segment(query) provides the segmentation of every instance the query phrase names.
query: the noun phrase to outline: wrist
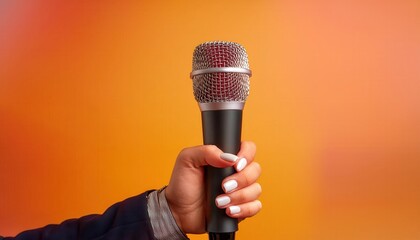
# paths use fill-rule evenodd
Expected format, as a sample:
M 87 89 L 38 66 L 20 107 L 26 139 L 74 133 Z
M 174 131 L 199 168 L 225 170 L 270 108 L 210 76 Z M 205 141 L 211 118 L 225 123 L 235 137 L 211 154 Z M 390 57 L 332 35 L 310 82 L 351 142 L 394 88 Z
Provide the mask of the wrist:
M 188 238 L 181 229 L 175 217 L 171 211 L 165 196 L 165 187 L 159 190 L 151 192 L 148 197 L 148 208 L 149 216 L 151 224 L 155 238 L 159 240 L 168 239 L 188 239 Z
M 183 227 L 182 221 L 181 214 L 180 214 L 175 210 L 176 208 L 170 198 L 168 198 L 168 191 L 166 187 L 164 192 L 163 190 L 160 194 L 164 195 L 165 198 L 167 202 L 167 204 L 172 215 L 172 216 L 180 230 L 185 233 L 186 232 Z

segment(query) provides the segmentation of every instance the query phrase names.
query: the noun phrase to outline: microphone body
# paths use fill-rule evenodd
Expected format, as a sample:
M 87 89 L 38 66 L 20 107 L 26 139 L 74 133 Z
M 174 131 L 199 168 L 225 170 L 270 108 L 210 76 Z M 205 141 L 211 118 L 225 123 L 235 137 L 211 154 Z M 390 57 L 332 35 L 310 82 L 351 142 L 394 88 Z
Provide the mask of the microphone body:
M 212 110 L 208 111 L 202 111 L 202 123 L 204 144 L 209 145 L 215 145 L 224 152 L 228 153 L 237 154 L 240 148 L 241 140 L 242 110 Z M 238 223 L 237 219 L 227 216 L 224 209 L 220 209 L 215 205 L 215 200 L 218 195 L 223 194 L 221 186 L 222 180 L 236 172 L 233 167 L 223 168 L 216 168 L 208 165 L 206 168 L 207 200 L 208 205 L 207 214 L 207 231 L 210 233 L 232 233 L 238 231 Z
M 251 74 L 245 49 L 240 44 L 229 42 L 207 42 L 195 47 L 193 58 L 193 70 L 190 75 L 193 81 L 193 85 L 194 95 L 199 104 L 202 120 L 203 140 L 205 145 L 215 145 L 224 152 L 236 155 L 240 149 L 241 141 L 242 111 L 244 107 L 245 101 L 249 93 L 249 78 Z M 235 233 L 238 229 L 238 219 L 227 216 L 225 209 L 221 209 L 216 206 L 215 200 L 218 195 L 223 194 L 222 185 L 222 180 L 236 172 L 233 167 L 223 168 L 217 168 L 209 166 L 205 168 L 207 201 L 206 218 L 206 229 L 209 234 L 209 240 L 235 240 Z

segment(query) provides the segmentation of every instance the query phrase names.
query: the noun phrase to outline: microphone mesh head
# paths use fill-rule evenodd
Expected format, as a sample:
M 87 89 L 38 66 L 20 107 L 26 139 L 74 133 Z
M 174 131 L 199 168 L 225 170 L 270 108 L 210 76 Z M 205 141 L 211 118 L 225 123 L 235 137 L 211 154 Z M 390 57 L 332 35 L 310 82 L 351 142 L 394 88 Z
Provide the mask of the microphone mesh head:
M 193 88 L 195 99 L 200 103 L 225 102 L 245 102 L 245 101 L 249 94 L 249 75 L 244 73 L 222 72 L 213 72 L 193 76 Z M 214 41 L 216 42 L 208 42 L 201 44 L 195 48 L 193 55 L 193 61 L 192 65 L 193 71 L 211 68 L 218 68 L 229 67 L 249 69 L 248 59 L 246 51 L 242 46 L 236 43 L 230 42 Z

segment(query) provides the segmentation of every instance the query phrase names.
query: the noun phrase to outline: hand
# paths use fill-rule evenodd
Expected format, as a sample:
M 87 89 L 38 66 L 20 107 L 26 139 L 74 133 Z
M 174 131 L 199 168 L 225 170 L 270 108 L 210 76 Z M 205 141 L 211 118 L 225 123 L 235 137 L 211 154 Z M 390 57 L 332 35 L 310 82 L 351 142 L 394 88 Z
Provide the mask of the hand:
M 183 149 L 178 156 L 173 170 L 171 179 L 169 184 L 165 191 L 167 200 L 178 226 L 186 233 L 190 233 L 197 234 L 205 232 L 205 209 L 206 197 L 204 177 L 204 166 L 209 165 L 220 168 L 234 166 L 237 172 L 223 180 L 221 187 L 225 193 L 217 197 L 216 204 L 219 208 L 225 208 L 228 216 L 242 220 L 258 213 L 262 207 L 261 203 L 258 199 L 262 191 L 261 186 L 256 182 L 262 172 L 259 164 L 253 161 L 255 156 L 256 148 L 255 144 L 251 142 L 242 142 L 238 157 L 230 154 L 222 154 L 221 150 L 215 146 L 211 145 L 200 146 Z

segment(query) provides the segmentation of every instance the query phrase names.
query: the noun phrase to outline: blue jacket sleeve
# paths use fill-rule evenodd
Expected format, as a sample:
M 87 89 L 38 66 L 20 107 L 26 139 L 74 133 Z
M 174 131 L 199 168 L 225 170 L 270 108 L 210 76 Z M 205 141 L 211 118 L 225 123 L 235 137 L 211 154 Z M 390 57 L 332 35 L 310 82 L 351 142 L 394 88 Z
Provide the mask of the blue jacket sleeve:
M 154 239 L 153 232 L 151 227 L 147 209 L 147 197 L 148 191 L 143 194 L 129 198 L 110 207 L 101 215 L 90 215 L 82 217 L 78 219 L 70 219 L 56 225 L 48 225 L 42 228 L 26 231 L 19 234 L 15 237 L 8 237 L 2 238 L 0 235 L 0 240 L 118 240 L 126 240 L 137 239 L 145 240 Z

